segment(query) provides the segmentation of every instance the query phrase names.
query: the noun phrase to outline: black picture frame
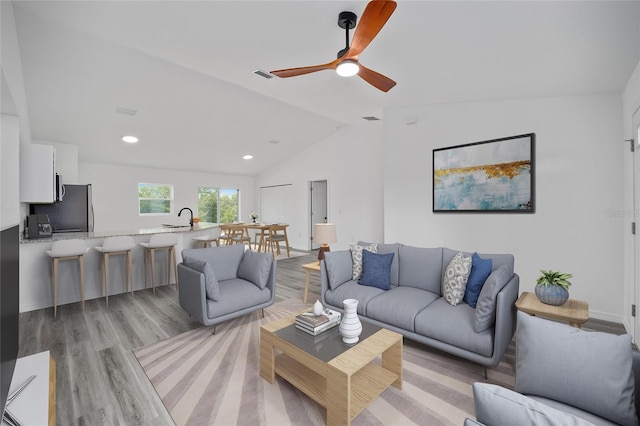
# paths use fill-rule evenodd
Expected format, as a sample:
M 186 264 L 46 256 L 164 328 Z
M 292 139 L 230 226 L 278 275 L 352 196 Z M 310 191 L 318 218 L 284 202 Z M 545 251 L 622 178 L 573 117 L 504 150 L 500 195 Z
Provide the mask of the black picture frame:
M 519 135 L 443 148 L 434 149 L 432 160 L 433 180 L 433 213 L 497 213 L 535 213 L 535 133 Z

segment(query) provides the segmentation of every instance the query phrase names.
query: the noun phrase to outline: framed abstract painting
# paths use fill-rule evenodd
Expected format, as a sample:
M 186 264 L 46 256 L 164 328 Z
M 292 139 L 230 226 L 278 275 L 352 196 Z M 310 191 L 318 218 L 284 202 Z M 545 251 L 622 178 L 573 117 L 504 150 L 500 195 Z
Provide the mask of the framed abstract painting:
M 492 212 L 533 213 L 535 209 L 534 191 L 535 187 L 535 133 L 514 136 L 433 150 L 433 212 Z

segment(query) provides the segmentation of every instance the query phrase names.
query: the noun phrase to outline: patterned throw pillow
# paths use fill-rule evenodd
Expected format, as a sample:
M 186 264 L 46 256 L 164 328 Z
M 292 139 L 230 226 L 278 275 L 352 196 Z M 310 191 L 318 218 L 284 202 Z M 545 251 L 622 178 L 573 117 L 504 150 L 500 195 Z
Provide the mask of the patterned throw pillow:
M 362 252 L 364 248 L 365 249 L 373 253 L 377 253 L 377 243 L 374 243 L 368 246 L 362 246 L 357 244 L 351 243 L 350 245 L 352 258 L 353 268 L 352 280 L 359 280 L 362 275 L 362 268 L 363 256 Z
M 462 252 L 458 252 L 448 265 L 445 272 L 442 288 L 442 292 L 443 296 L 448 303 L 453 306 L 457 306 L 462 301 L 464 297 L 466 286 L 471 269 L 472 261 L 471 257 L 464 257 Z

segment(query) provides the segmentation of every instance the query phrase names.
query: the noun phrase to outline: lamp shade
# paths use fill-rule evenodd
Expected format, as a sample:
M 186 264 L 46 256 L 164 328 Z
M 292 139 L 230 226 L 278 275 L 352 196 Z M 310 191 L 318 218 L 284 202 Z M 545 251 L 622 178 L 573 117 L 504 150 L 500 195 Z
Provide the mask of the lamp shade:
M 314 232 L 313 239 L 316 244 L 325 244 L 334 243 L 337 241 L 336 236 L 336 228 L 334 223 L 319 223 L 314 225 Z

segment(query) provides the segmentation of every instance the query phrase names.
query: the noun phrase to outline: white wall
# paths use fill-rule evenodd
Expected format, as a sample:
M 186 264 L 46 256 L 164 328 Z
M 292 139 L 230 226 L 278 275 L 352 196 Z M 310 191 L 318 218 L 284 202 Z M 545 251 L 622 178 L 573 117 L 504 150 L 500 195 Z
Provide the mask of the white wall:
M 623 131 L 624 139 L 634 139 L 636 153 L 625 155 L 623 166 L 624 174 L 624 183 L 625 205 L 623 218 L 625 230 L 624 237 L 624 280 L 625 284 L 624 299 L 624 319 L 623 323 L 628 331 L 635 331 L 634 335 L 637 335 L 631 314 L 631 304 L 638 304 L 638 296 L 634 289 L 634 259 L 635 255 L 634 238 L 629 231 L 632 222 L 638 222 L 638 210 L 634 205 L 633 193 L 634 189 L 633 182 L 634 176 L 633 172 L 634 162 L 633 156 L 640 156 L 639 140 L 633 129 L 633 115 L 640 106 L 640 63 L 635 69 L 622 95 L 623 109 Z M 630 144 L 625 143 L 627 150 Z
M 10 226 L 14 226 L 20 223 L 19 198 L 19 187 L 17 183 L 19 172 L 19 124 L 18 117 L 2 114 L 0 124 L 0 138 L 2 142 L 0 148 L 0 229 L 4 229 Z
M 185 171 L 110 165 L 80 162 L 78 169 L 78 184 L 92 184 L 95 216 L 95 231 L 123 231 L 157 227 L 164 223 L 188 224 L 189 216 L 176 217 L 182 207 L 190 207 L 197 217 L 197 187 L 206 186 L 240 190 L 240 217 L 245 219 L 255 207 L 254 178 L 245 176 L 224 175 Z M 140 216 L 138 212 L 138 186 L 139 182 L 167 184 L 174 184 L 174 211 L 172 215 Z
M 328 191 L 328 221 L 336 223 L 337 242 L 330 247 L 335 250 L 348 248 L 351 241 L 366 240 L 380 241 L 383 235 L 382 174 L 381 146 L 382 140 L 382 122 L 373 122 L 360 125 L 341 128 L 338 132 L 295 156 L 284 161 L 268 171 L 256 176 L 256 188 L 273 185 L 292 184 L 293 200 L 291 221 L 288 233 L 291 246 L 301 249 L 310 249 L 309 191 L 308 186 L 310 181 L 327 180 Z
M 623 218 L 616 213 L 624 209 L 622 164 L 625 146 L 622 141 L 622 104 L 620 95 L 514 100 L 431 106 L 385 110 L 384 146 L 384 241 L 435 247 L 440 246 L 471 251 L 515 254 L 515 270 L 521 276 L 520 291 L 532 291 L 540 269 L 555 269 L 575 274 L 570 297 L 589 301 L 591 317 L 621 322 L 623 313 Z M 521 134 L 536 133 L 536 214 L 457 214 L 432 212 L 432 149 Z M 406 125 L 415 119 L 417 124 Z

